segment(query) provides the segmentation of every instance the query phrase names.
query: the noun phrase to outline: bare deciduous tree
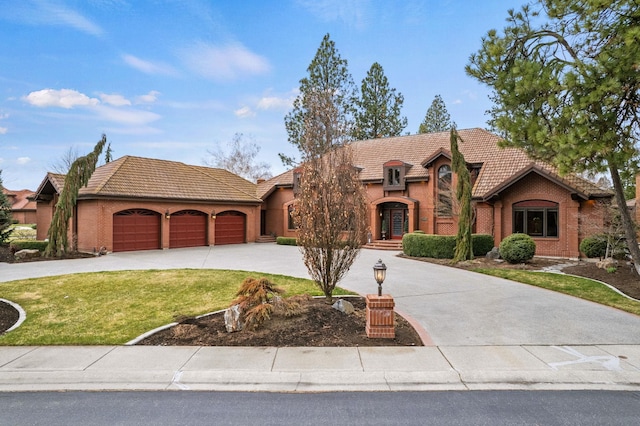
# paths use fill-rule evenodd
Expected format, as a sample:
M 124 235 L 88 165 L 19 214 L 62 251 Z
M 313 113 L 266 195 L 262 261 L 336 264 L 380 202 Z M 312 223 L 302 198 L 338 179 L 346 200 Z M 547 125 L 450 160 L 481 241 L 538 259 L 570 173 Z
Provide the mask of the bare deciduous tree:
M 77 146 L 72 146 L 67 149 L 59 159 L 51 163 L 49 166 L 52 172 L 60 174 L 67 174 L 71 167 L 74 162 L 79 156 L 79 152 Z
M 267 162 L 255 162 L 260 150 L 260 148 L 253 139 L 246 140 L 242 133 L 236 133 L 227 145 L 227 151 L 223 150 L 218 146 L 215 150 L 209 150 L 208 153 L 212 156 L 212 160 L 205 160 L 204 162 L 207 166 L 221 168 L 229 171 L 246 179 L 254 182 L 260 179 L 267 179 L 271 177 L 270 166 Z

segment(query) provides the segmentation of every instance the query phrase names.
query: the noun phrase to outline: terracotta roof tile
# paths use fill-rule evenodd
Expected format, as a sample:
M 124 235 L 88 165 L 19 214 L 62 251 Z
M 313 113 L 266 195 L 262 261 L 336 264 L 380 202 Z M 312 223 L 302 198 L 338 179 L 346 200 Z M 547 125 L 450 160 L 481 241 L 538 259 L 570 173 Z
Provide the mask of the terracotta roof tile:
M 178 162 L 130 156 L 125 156 L 97 168 L 86 187 L 81 189 L 79 193 L 79 198 L 89 198 L 93 196 L 108 197 L 114 197 L 168 199 L 210 201 L 253 202 L 261 202 L 256 196 L 256 185 L 225 170 L 198 166 L 193 166 Z
M 496 189 L 509 184 L 511 180 L 528 168 L 534 166 L 566 185 L 587 196 L 609 196 L 611 192 L 602 189 L 578 176 L 572 175 L 561 177 L 552 166 L 532 160 L 521 150 L 513 148 L 501 148 L 497 145 L 501 138 L 481 128 L 458 130 L 463 142 L 458 145 L 468 164 L 481 164 L 481 169 L 472 193 L 475 198 L 484 198 Z M 383 181 L 383 163 L 392 160 L 399 160 L 413 165 L 406 173 L 406 178 L 411 180 L 428 178 L 428 171 L 421 164 L 434 160 L 439 155 L 450 154 L 450 132 L 438 132 L 352 142 L 355 166 L 361 167 L 360 178 L 364 181 Z M 293 173 L 289 171 L 258 185 L 258 196 L 263 198 L 271 192 L 276 185 L 293 185 Z

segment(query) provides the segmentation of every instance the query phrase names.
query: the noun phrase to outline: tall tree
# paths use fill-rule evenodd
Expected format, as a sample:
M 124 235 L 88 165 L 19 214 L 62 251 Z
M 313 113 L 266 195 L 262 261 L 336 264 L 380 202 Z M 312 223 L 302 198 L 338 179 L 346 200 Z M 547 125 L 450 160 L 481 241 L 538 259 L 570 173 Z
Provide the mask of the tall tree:
M 466 72 L 493 89 L 490 124 L 507 135 L 503 145 L 523 148 L 531 156 L 555 164 L 562 173 L 589 170 L 600 172 L 608 170 L 611 176 L 627 242 L 636 269 L 640 274 L 640 251 L 633 222 L 625 205 L 624 191 L 620 171 L 634 166 L 640 132 L 640 80 L 639 76 L 640 40 L 640 10 L 636 0 L 538 0 L 518 11 L 510 10 L 503 35 L 492 29 L 483 39 L 481 49 L 470 57 Z
M 206 151 L 212 156 L 212 160 L 205 160 L 204 163 L 209 166 L 225 169 L 246 179 L 255 182 L 259 179 L 267 179 L 271 177 L 270 166 L 268 163 L 255 161 L 261 149 L 256 142 L 252 139 L 247 140 L 242 133 L 235 133 L 231 141 L 227 143 L 227 150 L 222 150 L 219 146 L 214 150 Z
M 113 159 L 113 154 L 110 143 L 108 143 L 105 153 L 105 163 L 108 163 L 112 161 Z
M 9 237 L 12 231 L 11 229 L 12 221 L 12 213 L 11 211 L 12 207 L 10 202 L 3 190 L 2 170 L 0 170 L 0 244 L 5 243 Z
M 313 152 L 327 152 L 336 146 L 342 146 L 351 139 L 353 124 L 354 103 L 356 98 L 354 82 L 348 70 L 347 60 L 341 58 L 329 34 L 326 33 L 312 61 L 307 69 L 309 75 L 300 80 L 300 93 L 294 101 L 293 108 L 285 117 L 285 125 L 288 135 L 288 141 L 299 150 L 302 156 L 301 161 L 305 161 L 304 155 L 309 151 L 304 145 L 313 140 L 318 146 L 313 148 Z M 324 121 L 316 124 L 323 127 L 325 131 L 322 138 L 317 137 L 309 138 L 305 136 L 307 125 L 311 120 L 327 120 L 332 118 L 340 120 L 339 122 Z M 296 164 L 297 160 L 293 157 L 279 153 L 282 163 L 289 166 Z M 317 113 L 319 110 L 326 111 L 335 110 L 334 114 Z
M 355 126 L 353 135 L 355 139 L 362 140 L 393 136 L 398 136 L 407 125 L 407 117 L 401 117 L 401 110 L 404 99 L 402 93 L 396 93 L 396 88 L 390 88 L 387 78 L 381 65 L 375 62 L 371 67 L 361 85 L 361 95 L 356 101 Z
M 70 167 L 66 175 L 63 188 L 59 196 L 48 233 L 48 242 L 45 252 L 45 256 L 49 257 L 54 256 L 60 256 L 68 251 L 68 238 L 69 220 L 73 214 L 74 208 L 76 204 L 79 191 L 82 187 L 87 185 L 89 180 L 95 169 L 100 155 L 107 141 L 106 137 L 103 133 L 101 140 L 95 146 L 93 151 L 85 156 L 77 158 Z
M 459 150 L 458 145 L 458 141 L 463 142 L 454 127 L 450 131 L 450 141 L 452 156 L 452 170 L 457 175 L 456 193 L 456 197 L 460 210 L 458 216 L 458 229 L 456 237 L 456 245 L 454 254 L 453 263 L 473 259 L 472 238 L 473 213 L 471 208 L 472 190 L 470 173 L 463 155 Z
M 303 260 L 312 278 L 330 302 L 335 286 L 349 269 L 358 254 L 366 235 L 367 212 L 365 191 L 358 177 L 358 169 L 353 165 L 352 150 L 347 143 L 352 133 L 351 121 L 353 84 L 346 68 L 347 63 L 339 57 L 332 42 L 327 34 L 309 68 L 310 77 L 301 80 L 300 95 L 294 104 L 294 110 L 285 118 L 290 142 L 298 148 L 303 162 L 299 169 L 300 175 L 299 185 L 292 215 L 297 229 L 298 245 L 303 255 Z
M 451 119 L 445 104 L 440 95 L 436 95 L 427 111 L 423 122 L 420 124 L 418 132 L 419 134 L 426 133 L 441 132 L 446 131 L 455 126 L 455 123 L 451 121 Z

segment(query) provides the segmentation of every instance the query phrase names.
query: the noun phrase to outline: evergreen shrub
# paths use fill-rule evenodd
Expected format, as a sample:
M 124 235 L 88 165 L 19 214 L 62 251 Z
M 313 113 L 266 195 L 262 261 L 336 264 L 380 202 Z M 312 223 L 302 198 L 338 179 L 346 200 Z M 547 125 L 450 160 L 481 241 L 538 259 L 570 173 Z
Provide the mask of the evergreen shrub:
M 499 250 L 500 255 L 503 259 L 512 264 L 527 262 L 533 258 L 535 254 L 536 246 L 535 242 L 528 234 L 516 233 L 507 237 L 500 243 Z
M 280 245 L 286 245 L 297 246 L 297 239 L 294 237 L 277 237 L 276 239 L 276 243 Z
M 583 239 L 579 246 L 580 251 L 588 258 L 601 258 L 606 255 L 607 243 L 607 239 L 605 235 L 600 234 L 587 237 Z

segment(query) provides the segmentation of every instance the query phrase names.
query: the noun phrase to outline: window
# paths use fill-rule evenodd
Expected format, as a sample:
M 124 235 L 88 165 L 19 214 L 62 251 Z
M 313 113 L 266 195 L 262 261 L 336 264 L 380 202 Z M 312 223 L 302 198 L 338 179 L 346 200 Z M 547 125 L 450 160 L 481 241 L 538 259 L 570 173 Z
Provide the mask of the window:
M 437 212 L 438 216 L 447 217 L 452 216 L 452 178 L 451 167 L 448 165 L 443 165 L 438 170 L 438 185 L 437 183 L 438 197 Z
M 526 201 L 514 204 L 513 209 L 513 233 L 524 233 L 534 237 L 558 237 L 558 204 L 553 202 L 540 200 L 534 200 L 530 201 Z
M 385 167 L 384 180 L 384 190 L 405 190 L 404 179 L 404 167 Z
M 288 206 L 288 229 L 290 230 L 294 230 L 296 229 L 293 216 L 294 207 L 293 204 L 292 204 Z

